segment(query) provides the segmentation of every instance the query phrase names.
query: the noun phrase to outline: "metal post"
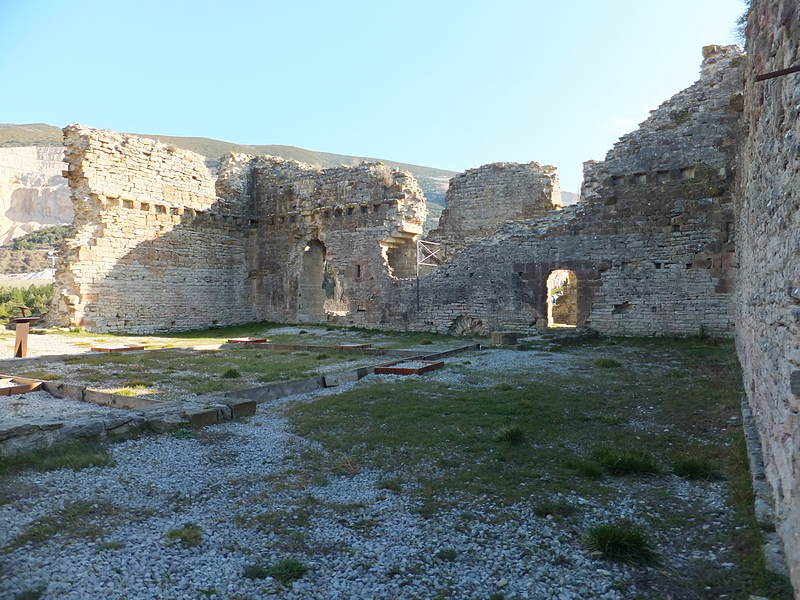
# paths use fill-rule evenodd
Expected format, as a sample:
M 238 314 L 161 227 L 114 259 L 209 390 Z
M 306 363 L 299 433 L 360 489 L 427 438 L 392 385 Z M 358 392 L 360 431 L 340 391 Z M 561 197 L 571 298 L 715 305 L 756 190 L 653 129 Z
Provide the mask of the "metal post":
M 416 259 L 415 263 L 416 279 L 416 309 L 418 313 L 420 310 L 420 282 L 419 278 L 420 258 L 420 242 L 421 241 L 417 240 L 416 247 Z

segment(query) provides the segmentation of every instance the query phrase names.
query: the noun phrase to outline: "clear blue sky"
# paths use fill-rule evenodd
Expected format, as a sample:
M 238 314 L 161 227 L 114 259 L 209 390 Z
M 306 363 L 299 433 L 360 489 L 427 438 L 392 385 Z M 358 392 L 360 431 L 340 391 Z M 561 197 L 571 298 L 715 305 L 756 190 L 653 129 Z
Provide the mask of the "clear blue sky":
M 124 132 L 207 137 L 245 144 L 286 144 L 319 151 L 381 158 L 459 171 L 497 161 L 536 162 L 557 165 L 564 190 L 578 191 L 583 160 L 601 159 L 619 136 L 635 128 L 660 103 L 698 79 L 702 45 L 734 43 L 735 20 L 746 8 L 742 0 L 457 0 L 352 1 L 276 0 L 0 0 L 0 123 L 42 122 L 62 127 L 72 122 Z

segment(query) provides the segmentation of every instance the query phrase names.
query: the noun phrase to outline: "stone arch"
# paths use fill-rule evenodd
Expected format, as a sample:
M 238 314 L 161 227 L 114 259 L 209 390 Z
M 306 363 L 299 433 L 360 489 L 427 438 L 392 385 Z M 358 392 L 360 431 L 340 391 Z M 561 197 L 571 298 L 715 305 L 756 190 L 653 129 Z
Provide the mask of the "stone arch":
M 576 327 L 578 316 L 578 278 L 574 271 L 567 269 L 554 269 L 548 274 L 547 281 L 547 327 Z
M 324 306 L 326 298 L 326 291 L 324 287 L 326 249 L 323 243 L 316 238 L 307 242 L 302 250 L 300 269 L 298 275 L 296 320 L 302 322 L 311 322 L 325 320 L 326 316 Z

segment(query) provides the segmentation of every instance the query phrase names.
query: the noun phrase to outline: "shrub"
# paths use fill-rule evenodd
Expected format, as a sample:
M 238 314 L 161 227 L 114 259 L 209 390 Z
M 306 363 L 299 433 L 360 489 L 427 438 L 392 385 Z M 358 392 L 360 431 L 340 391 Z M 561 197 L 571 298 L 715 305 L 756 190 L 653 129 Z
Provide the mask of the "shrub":
M 596 525 L 589 530 L 586 540 L 586 548 L 591 551 L 597 551 L 602 552 L 604 558 L 615 561 L 628 563 L 643 566 L 657 566 L 661 564 L 660 556 L 653 548 L 650 541 L 641 529 L 629 521 L 622 520 L 618 522 Z
M 232 367 L 227 369 L 220 375 L 224 378 L 229 379 L 237 378 L 241 377 L 241 372 L 236 368 Z

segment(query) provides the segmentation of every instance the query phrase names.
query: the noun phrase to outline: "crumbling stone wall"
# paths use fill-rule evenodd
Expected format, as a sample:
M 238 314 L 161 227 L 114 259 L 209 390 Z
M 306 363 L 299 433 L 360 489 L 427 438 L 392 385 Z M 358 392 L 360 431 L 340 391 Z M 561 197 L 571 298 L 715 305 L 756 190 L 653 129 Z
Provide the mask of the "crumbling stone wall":
M 732 297 L 734 278 L 734 222 L 732 200 L 737 137 L 739 133 L 744 60 L 737 47 L 706 47 L 701 79 L 660 106 L 637 130 L 623 137 L 601 162 L 586 163 L 582 202 L 541 218 L 504 222 L 490 239 L 465 247 L 453 261 L 420 282 L 420 309 L 411 321 L 440 331 L 457 330 L 467 321 L 472 329 L 525 331 L 545 326 L 547 315 L 547 278 L 554 269 L 570 269 L 577 275 L 577 322 L 608 334 L 627 335 L 691 334 L 733 335 Z M 480 185 L 473 190 L 469 207 L 481 206 Z M 458 214 L 459 195 L 449 196 L 451 214 Z M 403 301 L 413 305 L 413 289 L 402 289 Z
M 797 257 L 800 243 L 800 73 L 789 74 L 757 82 L 756 75 L 773 72 L 800 64 L 800 7 L 795 0 L 753 0 L 747 26 L 748 64 L 744 103 L 749 134 L 742 150 L 740 199 L 737 215 L 737 241 L 740 263 L 737 290 L 737 345 L 748 400 L 761 440 L 767 480 L 772 487 L 777 530 L 783 541 L 795 591 L 800 590 L 800 262 Z
M 446 194 L 445 207 L 440 218 L 438 227 L 428 237 L 444 243 L 453 250 L 461 249 L 474 242 L 490 239 L 505 221 L 515 221 L 544 217 L 548 212 L 562 208 L 560 187 L 555 167 L 542 165 L 532 162 L 528 164 L 508 163 L 495 163 L 468 170 L 452 178 Z
M 232 154 L 222 160 L 217 179 L 208 171 L 201 156 L 149 140 L 74 125 L 65 129 L 67 173 L 75 207 L 75 237 L 66 243 L 57 273 L 56 299 L 49 315 L 51 322 L 103 332 L 145 333 L 205 327 L 266 319 L 313 322 L 346 312 L 356 324 L 371 325 L 381 319 L 393 321 L 407 319 L 407 307 L 391 302 L 389 289 L 399 278 L 412 276 L 416 247 L 427 213 L 421 189 L 410 174 L 378 163 L 320 171 L 308 165 L 273 157 L 254 157 Z
M 253 319 L 250 282 L 247 278 L 249 221 L 245 216 L 219 211 L 213 179 L 201 156 L 146 139 L 72 125 L 64 129 L 66 171 L 75 210 L 75 236 L 64 244 L 57 271 L 53 306 L 48 317 L 51 322 L 103 332 L 146 333 L 242 322 Z
M 251 185 L 250 195 L 262 234 L 255 271 L 257 309 L 264 318 L 304 322 L 325 321 L 335 314 L 347 314 L 349 323 L 372 326 L 377 323 L 407 319 L 407 307 L 392 300 L 391 288 L 401 278 L 413 276 L 417 240 L 421 234 L 427 211 L 421 188 L 410 174 L 379 163 L 319 171 L 308 165 L 272 157 L 258 157 L 238 168 L 248 173 L 239 177 L 240 186 Z M 318 263 L 307 261 L 308 252 L 321 252 L 324 272 L 317 274 L 325 291 L 324 310 L 320 312 L 317 301 L 309 311 L 301 288 L 310 268 Z
M 422 191 L 410 174 L 379 164 L 323 170 L 279 158 L 230 155 L 222 161 L 215 188 L 199 157 L 144 140 L 78 128 L 67 130 L 67 153 L 79 227 L 59 276 L 59 298 L 70 323 L 108 331 L 156 331 L 261 319 L 315 322 L 328 321 L 384 328 L 478 333 L 501 329 L 531 331 L 547 324 L 547 278 L 553 270 L 568 269 L 576 273 L 576 322 L 608 333 L 630 335 L 705 333 L 729 336 L 734 325 L 730 307 L 733 278 L 732 176 L 739 123 L 743 62 L 736 48 L 706 48 L 701 80 L 660 107 L 637 131 L 622 138 L 602 163 L 587 163 L 583 202 L 558 212 L 558 186 L 554 168 L 511 164 L 488 165 L 455 178 L 438 238 L 462 245 L 438 269 L 417 279 L 416 246 L 426 214 Z

